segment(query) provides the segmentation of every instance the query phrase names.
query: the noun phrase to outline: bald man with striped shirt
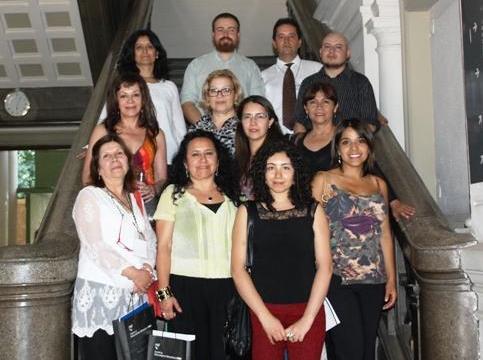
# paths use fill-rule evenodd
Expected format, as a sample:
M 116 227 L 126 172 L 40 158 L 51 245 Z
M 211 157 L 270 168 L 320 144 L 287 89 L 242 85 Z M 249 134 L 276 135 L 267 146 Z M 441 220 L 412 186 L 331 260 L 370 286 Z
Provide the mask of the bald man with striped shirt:
M 300 87 L 298 95 L 295 113 L 295 117 L 297 122 L 294 128 L 294 132 L 303 132 L 311 128 L 311 124 L 305 112 L 303 104 L 303 95 L 308 87 L 315 82 L 321 81 L 329 83 L 335 87 L 339 101 L 339 109 L 336 121 L 348 118 L 357 118 L 372 125 L 374 130 L 380 126 L 378 119 L 378 112 L 373 90 L 371 85 L 366 76 L 351 69 L 348 65 L 351 53 L 347 40 L 343 34 L 335 32 L 331 32 L 323 38 L 320 50 L 320 56 L 323 67 L 320 71 L 304 79 Z

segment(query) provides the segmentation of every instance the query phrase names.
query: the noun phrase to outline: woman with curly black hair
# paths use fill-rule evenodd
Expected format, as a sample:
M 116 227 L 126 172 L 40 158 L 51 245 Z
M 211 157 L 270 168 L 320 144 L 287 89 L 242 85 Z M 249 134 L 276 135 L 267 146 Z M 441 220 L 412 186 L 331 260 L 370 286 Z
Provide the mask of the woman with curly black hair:
M 252 359 L 281 359 L 286 348 L 290 359 L 320 360 L 325 333 L 325 313 L 322 305 L 328 289 L 332 270 L 328 226 L 323 209 L 312 200 L 310 193 L 309 179 L 302 159 L 294 146 L 286 142 L 275 142 L 262 147 L 255 157 L 251 171 L 255 201 L 247 203 L 238 210 L 233 232 L 232 259 L 232 275 L 238 292 L 251 310 L 252 338 Z M 247 245 L 247 226 L 248 216 L 252 222 L 253 264 L 250 275 L 245 268 Z
M 232 298 L 234 290 L 230 272 L 231 235 L 238 201 L 238 192 L 230 167 L 227 151 L 211 132 L 196 130 L 186 135 L 173 162 L 173 169 L 170 184 L 162 193 L 155 216 L 158 242 L 157 265 L 159 286 L 158 295 L 163 317 L 169 321 L 168 329 L 175 332 L 196 334 L 195 359 L 200 360 L 225 360 L 223 334 L 227 302 Z
M 128 37 L 121 50 L 117 64 L 117 70 L 119 74 L 133 73 L 141 75 L 146 82 L 156 111 L 156 116 L 159 127 L 165 134 L 167 151 L 167 161 L 170 165 L 172 160 L 178 149 L 179 145 L 187 131 L 180 103 L 178 90 L 176 86 L 172 81 L 168 80 L 168 65 L 167 54 L 159 39 L 155 33 L 148 29 L 142 29 L 134 32 Z M 100 119 L 104 119 L 106 115 L 106 111 L 102 111 Z

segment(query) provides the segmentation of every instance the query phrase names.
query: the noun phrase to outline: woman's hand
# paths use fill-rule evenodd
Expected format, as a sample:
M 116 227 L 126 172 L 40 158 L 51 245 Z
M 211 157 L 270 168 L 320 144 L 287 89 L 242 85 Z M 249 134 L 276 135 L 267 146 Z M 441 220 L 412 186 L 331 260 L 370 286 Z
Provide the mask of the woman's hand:
M 269 340 L 272 345 L 277 341 L 282 341 L 286 340 L 286 335 L 285 330 L 280 321 L 275 317 L 271 314 L 267 314 L 269 315 L 264 316 L 259 319 L 266 334 Z
M 313 321 L 304 316 L 298 320 L 287 328 L 285 331 L 286 336 L 288 341 L 293 342 L 302 342 L 306 334 L 310 329 L 313 323 Z
M 386 284 L 385 291 L 385 295 L 384 299 L 385 303 L 383 307 L 383 311 L 389 309 L 394 306 L 395 303 L 397 298 L 397 292 L 396 288 L 395 281 L 388 281 Z
M 136 269 L 133 265 L 123 270 L 121 274 L 131 280 L 134 284 L 133 291 L 139 294 L 145 294 L 152 282 L 152 278 L 151 274 L 148 270 L 144 269 Z
M 146 184 L 144 182 L 138 181 L 137 180 L 137 185 L 138 189 L 140 192 L 144 201 L 147 202 L 151 201 L 155 196 L 156 195 L 155 186 Z
M 144 263 L 143 265 L 143 269 L 144 269 L 150 273 L 151 275 L 152 278 L 154 274 L 154 271 L 151 265 L 147 263 Z
M 402 202 L 398 199 L 396 199 L 390 202 L 390 204 L 391 210 L 394 217 L 398 220 L 402 218 L 408 220 L 413 216 L 415 215 L 416 211 L 414 207 Z
M 161 301 L 160 304 L 162 315 L 164 319 L 169 320 L 173 319 L 176 315 L 176 312 L 182 313 L 182 309 L 174 296 L 172 296 L 168 298 Z

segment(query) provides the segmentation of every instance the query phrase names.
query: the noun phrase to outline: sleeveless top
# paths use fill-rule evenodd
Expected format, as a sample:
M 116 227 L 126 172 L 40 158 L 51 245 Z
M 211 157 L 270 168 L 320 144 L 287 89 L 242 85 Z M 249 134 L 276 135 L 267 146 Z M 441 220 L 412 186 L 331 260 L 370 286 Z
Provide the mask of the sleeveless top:
M 140 174 L 143 173 L 142 181 L 148 185 L 152 185 L 155 183 L 154 172 L 154 160 L 156 152 L 156 144 L 155 140 L 150 135 L 146 134 L 144 141 L 140 148 L 133 154 L 132 159 L 132 163 L 134 174 L 137 180 L 140 180 Z
M 308 149 L 304 144 L 304 140 L 307 134 L 306 132 L 303 136 L 295 140 L 295 143 L 301 154 L 306 163 L 310 176 L 314 176 L 316 172 L 321 171 L 325 171 L 329 170 L 331 166 L 331 144 L 330 142 L 325 146 L 315 151 Z
M 308 301 L 315 274 L 315 258 L 313 224 L 313 217 L 317 205 L 313 203 L 306 209 L 291 209 L 283 211 L 270 211 L 264 207 L 260 203 L 256 203 L 256 214 L 253 225 L 253 265 L 251 271 L 251 275 L 254 285 L 264 302 L 278 304 L 303 303 Z
M 342 278 L 342 284 L 353 284 L 357 283 L 368 284 L 378 284 L 386 282 L 386 275 L 382 250 L 380 242 L 382 232 L 381 225 L 387 214 L 384 197 L 379 193 L 367 196 L 355 195 L 342 190 L 331 184 L 333 195 L 326 203 L 325 211 L 329 220 L 330 242 L 333 261 L 333 272 Z

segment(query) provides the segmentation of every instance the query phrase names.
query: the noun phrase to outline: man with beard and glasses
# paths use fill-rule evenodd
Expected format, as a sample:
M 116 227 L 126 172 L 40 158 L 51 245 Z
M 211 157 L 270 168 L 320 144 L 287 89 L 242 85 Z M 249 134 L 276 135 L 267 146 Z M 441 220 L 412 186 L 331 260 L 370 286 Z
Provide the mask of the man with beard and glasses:
M 342 119 L 357 118 L 365 122 L 369 123 L 372 130 L 376 130 L 380 125 L 378 118 L 378 112 L 373 90 L 369 80 L 362 74 L 351 69 L 348 64 L 351 54 L 347 39 L 343 34 L 335 32 L 330 32 L 323 38 L 320 50 L 320 56 L 323 67 L 320 71 L 304 79 L 300 87 L 295 112 L 295 117 L 297 122 L 294 127 L 294 132 L 304 132 L 311 127 L 311 123 L 306 114 L 303 103 L 304 93 L 313 83 L 322 81 L 333 85 L 337 93 L 339 108 L 337 116 L 334 120 L 337 122 Z
M 266 98 L 272 103 L 277 116 L 281 121 L 280 125 L 284 134 L 292 133 L 294 116 L 294 108 L 290 106 L 288 114 L 284 106 L 287 101 L 284 90 L 287 76 L 287 72 L 289 68 L 293 75 L 294 94 L 296 94 L 302 82 L 306 77 L 319 71 L 322 66 L 319 62 L 307 60 L 303 60 L 299 57 L 298 52 L 302 44 L 301 33 L 298 23 L 293 18 L 280 18 L 275 24 L 273 28 L 272 43 L 273 48 L 278 57 L 275 64 L 261 72 L 265 85 Z
M 240 24 L 238 19 L 235 15 L 228 13 L 221 13 L 214 18 L 212 22 L 212 39 L 215 49 L 211 52 L 198 57 L 192 60 L 185 71 L 181 95 L 181 100 L 183 112 L 186 119 L 189 123 L 194 124 L 199 121 L 202 115 L 202 111 L 199 105 L 202 100 L 202 87 L 208 75 L 215 70 L 228 69 L 232 71 L 240 82 L 244 96 L 255 95 L 264 95 L 264 86 L 260 71 L 254 61 L 238 53 L 237 50 L 240 39 Z

